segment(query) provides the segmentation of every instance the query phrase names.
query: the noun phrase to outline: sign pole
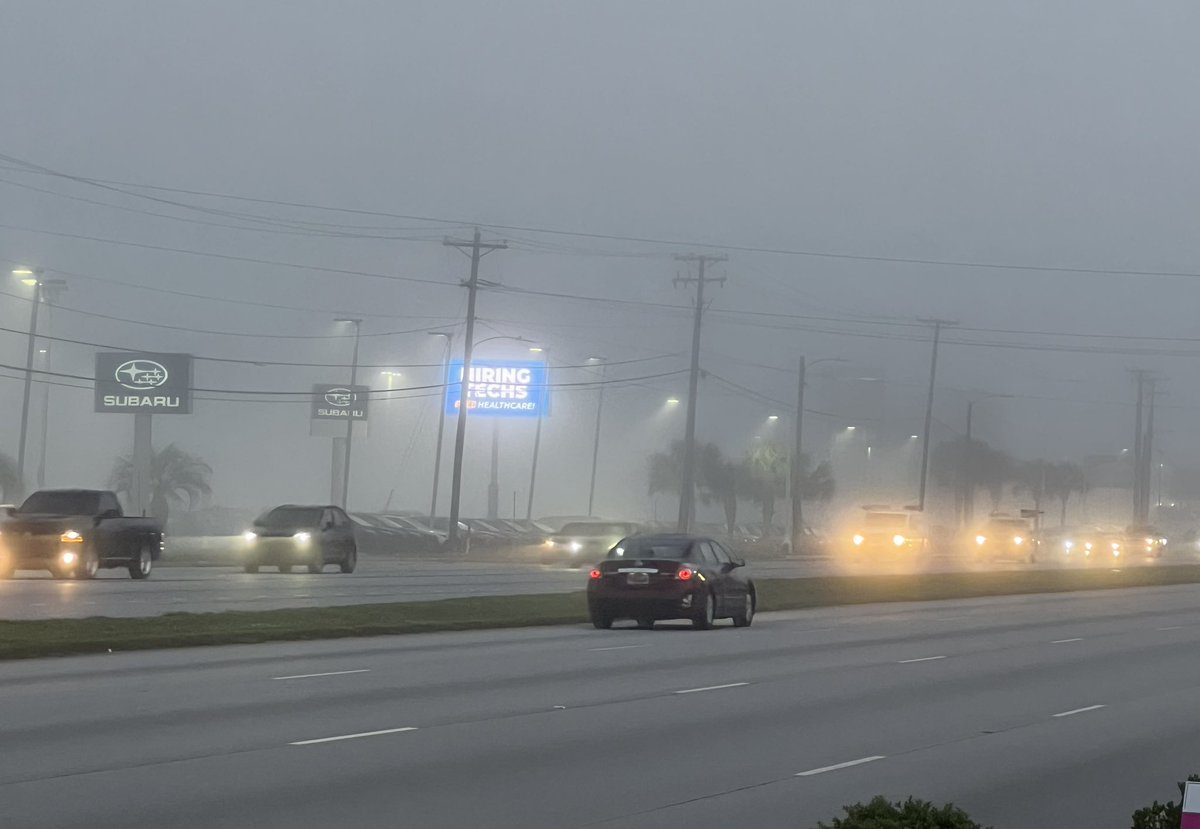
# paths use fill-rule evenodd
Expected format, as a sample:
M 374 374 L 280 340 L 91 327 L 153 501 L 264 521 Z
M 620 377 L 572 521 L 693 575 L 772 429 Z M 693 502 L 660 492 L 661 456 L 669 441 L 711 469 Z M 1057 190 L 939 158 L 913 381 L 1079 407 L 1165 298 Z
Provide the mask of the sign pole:
M 151 470 L 153 454 L 152 445 L 152 414 L 139 412 L 134 414 L 134 432 L 132 498 L 135 515 L 146 516 L 153 497 L 152 493 Z

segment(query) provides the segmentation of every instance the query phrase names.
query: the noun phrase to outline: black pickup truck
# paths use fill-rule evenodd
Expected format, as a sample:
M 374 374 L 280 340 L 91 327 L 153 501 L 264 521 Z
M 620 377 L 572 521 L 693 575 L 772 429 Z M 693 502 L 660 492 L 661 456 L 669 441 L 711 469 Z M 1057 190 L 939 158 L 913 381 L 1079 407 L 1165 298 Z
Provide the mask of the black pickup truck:
M 57 578 L 92 579 L 101 568 L 126 568 L 133 579 L 146 579 L 161 554 L 163 535 L 162 524 L 155 519 L 125 516 L 115 492 L 100 490 L 69 489 L 36 491 L 18 508 L 8 510 L 7 518 L 0 523 L 0 578 L 8 578 L 17 570 L 48 570 Z

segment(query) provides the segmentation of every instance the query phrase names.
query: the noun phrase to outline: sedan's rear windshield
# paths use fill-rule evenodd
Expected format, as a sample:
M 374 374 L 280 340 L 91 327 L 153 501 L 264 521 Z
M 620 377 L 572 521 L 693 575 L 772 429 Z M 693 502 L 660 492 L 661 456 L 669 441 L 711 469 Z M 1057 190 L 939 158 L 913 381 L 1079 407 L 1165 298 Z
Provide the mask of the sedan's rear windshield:
M 679 560 L 688 558 L 693 544 L 692 539 L 645 539 L 634 538 L 626 540 L 611 550 L 608 555 L 609 559 L 631 558 L 648 559 L 670 559 Z
M 94 492 L 66 492 L 43 491 L 33 493 L 21 506 L 17 512 L 25 514 L 75 515 L 93 515 L 99 512 L 99 494 Z
M 257 518 L 255 524 L 262 526 L 287 528 L 294 527 L 316 527 L 319 523 L 323 509 L 319 507 L 279 507 L 268 511 Z
M 563 527 L 559 534 L 567 536 L 592 537 L 620 537 L 628 533 L 628 525 L 619 523 L 569 523 Z

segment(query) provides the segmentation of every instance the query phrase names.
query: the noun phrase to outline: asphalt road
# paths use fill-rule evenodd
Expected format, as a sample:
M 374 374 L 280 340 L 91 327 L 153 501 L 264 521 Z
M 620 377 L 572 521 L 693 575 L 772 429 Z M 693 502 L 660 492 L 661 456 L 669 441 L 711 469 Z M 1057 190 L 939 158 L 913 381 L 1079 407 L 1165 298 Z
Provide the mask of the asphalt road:
M 203 612 L 328 606 L 424 600 L 471 596 L 568 592 L 581 589 L 586 579 L 585 571 L 528 564 L 422 562 L 363 557 L 354 575 L 340 575 L 333 566 L 318 576 L 299 571 L 286 575 L 267 570 L 253 575 L 232 567 L 159 567 L 149 581 L 132 581 L 124 570 L 101 571 L 100 577 L 93 582 L 57 581 L 45 573 L 21 572 L 17 578 L 0 582 L 0 619 L 78 618 L 92 616 L 154 616 L 172 612 Z M 845 567 L 832 560 L 752 562 L 753 575 L 758 578 L 791 577 L 845 573 L 904 572 L 912 570 L 896 563 L 854 567 Z M 1031 566 L 1014 562 L 989 563 L 985 568 L 962 559 L 933 558 L 919 568 L 926 572 L 971 569 L 1023 569 Z M 1035 567 L 1063 566 L 1049 561 Z
M 653 631 L 552 628 L 151 652 L 7 663 L 0 670 L 0 826 L 47 827 L 468 827 L 527 829 L 725 827 L 807 829 L 848 803 L 878 794 L 952 800 L 997 829 L 1126 825 L 1135 807 L 1176 795 L 1175 781 L 1200 768 L 1195 736 L 1200 730 L 1200 586 L 845 608 L 763 615 L 751 629 L 696 632 L 675 624 Z

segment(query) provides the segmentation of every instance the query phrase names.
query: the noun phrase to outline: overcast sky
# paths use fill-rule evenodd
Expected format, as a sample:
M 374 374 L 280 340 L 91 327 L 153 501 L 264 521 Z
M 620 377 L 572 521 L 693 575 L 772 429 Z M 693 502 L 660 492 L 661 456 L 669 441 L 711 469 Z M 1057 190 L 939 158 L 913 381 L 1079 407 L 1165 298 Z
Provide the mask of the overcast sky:
M 238 0 L 194 3 L 7 0 L 0 9 L 0 154 L 74 176 L 367 211 L 336 212 L 143 189 L 156 202 L 0 161 L 0 265 L 31 264 L 69 280 L 51 331 L 84 344 L 53 343 L 54 370 L 88 378 L 95 343 L 256 361 L 348 364 L 351 346 L 331 319 L 348 312 L 364 315 L 363 375 L 379 386 L 384 364 L 405 373 L 400 386 L 436 384 L 441 344 L 428 329 L 461 330 L 468 259 L 440 242 L 477 224 L 511 247 L 484 258 L 483 278 L 520 290 L 634 300 L 642 305 L 487 291 L 480 296 L 481 336 L 522 336 L 549 346 L 552 364 L 573 366 L 598 353 L 616 363 L 608 377 L 638 382 L 610 386 L 600 504 L 606 512 L 644 511 L 644 455 L 681 432 L 661 401 L 686 389 L 683 376 L 644 378 L 686 369 L 691 317 L 687 291 L 671 281 L 688 270 L 672 256 L 697 251 L 728 254 L 706 323 L 700 434 L 738 455 L 794 394 L 796 357 L 844 357 L 852 368 L 811 384 L 811 453 L 825 457 L 844 423 L 870 417 L 882 436 L 919 432 L 930 347 L 918 316 L 958 320 L 942 353 L 937 439 L 963 429 L 965 390 L 1015 395 L 987 405 L 980 436 L 1022 457 L 1080 458 L 1128 447 L 1133 431 L 1131 368 L 1152 368 L 1163 376 L 1161 445 L 1168 463 L 1194 466 L 1200 254 L 1196 225 L 1200 8 L 1185 2 L 652 2 L 346 2 Z M 328 497 L 329 439 L 309 436 L 306 402 L 198 401 L 194 416 L 156 419 L 156 443 L 175 441 L 213 464 L 216 503 L 247 507 Z M 361 508 L 426 508 L 437 401 L 417 396 L 378 407 L 356 457 L 355 500 Z M 91 389 L 52 389 L 50 484 L 97 484 L 131 440 L 131 417 L 91 414 Z M 537 513 L 583 509 L 596 392 L 559 389 L 546 431 Z M 211 389 L 295 391 L 347 378 L 348 369 L 199 362 L 195 385 Z M 502 423 L 502 505 L 526 495 L 531 424 Z M 0 295 L 0 365 L 22 366 L 29 305 L 15 279 Z M 467 512 L 483 512 L 489 424 L 475 424 L 468 452 Z M 2 380 L 0 449 L 15 456 L 21 382 Z M 887 393 L 865 413 L 845 384 L 879 376 Z M 496 340 L 486 354 L 524 357 L 523 345 Z M 152 327 L 109 318 L 221 332 L 235 336 Z M 560 383 L 587 380 L 577 369 L 560 370 Z

